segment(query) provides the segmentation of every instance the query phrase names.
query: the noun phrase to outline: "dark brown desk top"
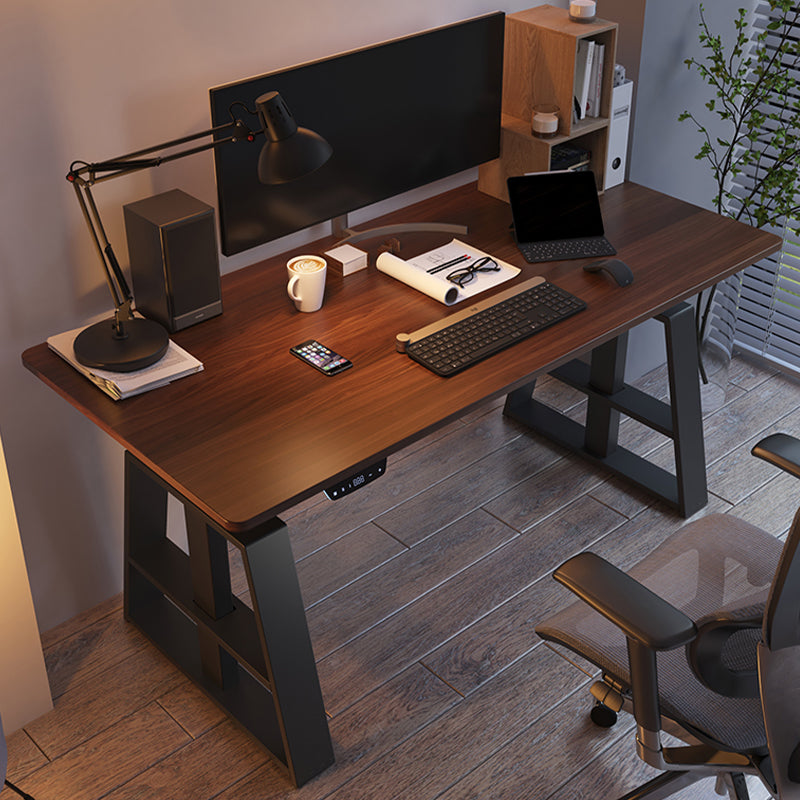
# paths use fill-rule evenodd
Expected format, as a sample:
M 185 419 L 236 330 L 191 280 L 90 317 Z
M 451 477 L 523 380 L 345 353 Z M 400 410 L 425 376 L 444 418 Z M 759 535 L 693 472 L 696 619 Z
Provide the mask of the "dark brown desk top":
M 601 199 L 607 235 L 636 276 L 633 284 L 621 289 L 604 274 L 584 274 L 580 261 L 527 265 L 511 239 L 509 207 L 468 185 L 417 204 L 373 223 L 436 221 L 469 225 L 468 242 L 522 268 L 519 280 L 539 274 L 586 300 L 587 310 L 451 378 L 440 378 L 394 350 L 395 334 L 414 330 L 463 307 L 448 308 L 375 270 L 373 249 L 370 269 L 344 278 L 329 274 L 324 308 L 313 314 L 298 313 L 287 296 L 285 262 L 295 251 L 223 276 L 223 315 L 174 335 L 174 339 L 204 363 L 204 372 L 140 396 L 114 402 L 42 344 L 25 351 L 22 362 L 32 371 L 228 531 L 242 531 L 268 519 L 340 478 L 404 446 L 491 396 L 497 396 L 644 321 L 776 250 L 779 238 L 631 183 L 608 190 Z M 290 346 L 314 337 L 353 360 L 355 367 L 335 377 L 323 376 L 288 353 Z M 448 235 L 403 236 L 401 257 L 410 257 L 447 241 Z M 319 253 L 335 244 L 330 237 L 302 250 Z M 365 245 L 376 249 L 381 239 Z

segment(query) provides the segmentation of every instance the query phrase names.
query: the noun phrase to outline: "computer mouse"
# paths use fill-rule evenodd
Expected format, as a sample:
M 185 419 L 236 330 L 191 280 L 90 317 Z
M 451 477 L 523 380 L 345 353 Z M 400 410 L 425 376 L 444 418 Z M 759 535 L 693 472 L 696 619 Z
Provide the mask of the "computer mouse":
M 624 262 L 618 259 L 607 259 L 594 262 L 584 265 L 583 269 L 587 272 L 597 272 L 601 270 L 605 271 L 614 278 L 619 286 L 626 286 L 632 283 L 634 278 L 630 267 Z

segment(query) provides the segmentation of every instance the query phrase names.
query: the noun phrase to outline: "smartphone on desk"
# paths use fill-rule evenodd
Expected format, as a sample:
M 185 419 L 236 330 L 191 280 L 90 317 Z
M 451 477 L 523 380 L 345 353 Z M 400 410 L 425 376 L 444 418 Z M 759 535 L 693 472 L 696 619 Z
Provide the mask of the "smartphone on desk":
M 335 375 L 351 367 L 353 362 L 328 348 L 315 340 L 310 340 L 291 347 L 290 352 L 301 360 L 327 375 Z

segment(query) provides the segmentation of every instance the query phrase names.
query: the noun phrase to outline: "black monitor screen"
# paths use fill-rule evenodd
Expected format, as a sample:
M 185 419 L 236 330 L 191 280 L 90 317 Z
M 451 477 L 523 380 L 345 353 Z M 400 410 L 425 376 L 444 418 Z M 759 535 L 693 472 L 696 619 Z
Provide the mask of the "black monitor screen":
M 504 17 L 500 12 L 209 90 L 213 126 L 230 122 L 232 105 L 238 101 L 253 109 L 255 99 L 268 91 L 278 91 L 301 127 L 309 128 L 326 138 L 334 150 L 329 162 L 315 172 L 288 184 L 264 185 L 257 178 L 257 161 L 263 140 L 222 145 L 215 150 L 222 250 L 228 256 L 478 165 L 499 156 Z M 245 119 L 234 105 L 233 113 L 248 125 L 255 117 Z

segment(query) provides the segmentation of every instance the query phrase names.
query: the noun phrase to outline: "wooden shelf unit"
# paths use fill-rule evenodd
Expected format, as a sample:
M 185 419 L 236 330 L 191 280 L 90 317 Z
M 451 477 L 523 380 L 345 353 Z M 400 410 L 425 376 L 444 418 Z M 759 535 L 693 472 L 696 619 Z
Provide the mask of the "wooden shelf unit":
M 507 202 L 506 178 L 510 175 L 549 170 L 551 151 L 554 145 L 570 142 L 591 151 L 591 167 L 595 173 L 599 189 L 603 187 L 612 95 L 613 75 L 616 52 L 617 24 L 600 18 L 588 23 L 571 21 L 567 10 L 549 5 L 542 5 L 506 16 L 501 149 L 500 158 L 481 166 L 478 187 L 482 191 Z M 600 115 L 574 122 L 572 113 L 577 43 L 583 39 L 591 39 L 605 46 L 601 94 Z M 532 111 L 535 104 L 556 104 L 560 110 L 558 135 L 548 139 L 536 137 L 531 132 Z

